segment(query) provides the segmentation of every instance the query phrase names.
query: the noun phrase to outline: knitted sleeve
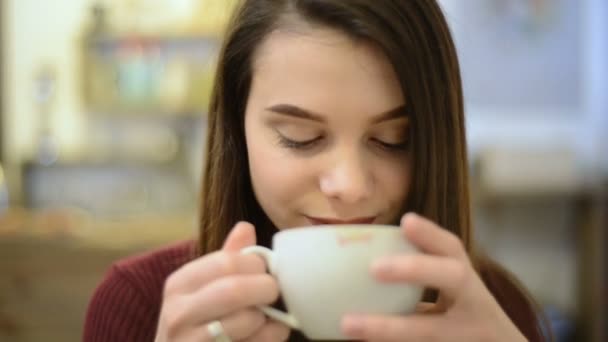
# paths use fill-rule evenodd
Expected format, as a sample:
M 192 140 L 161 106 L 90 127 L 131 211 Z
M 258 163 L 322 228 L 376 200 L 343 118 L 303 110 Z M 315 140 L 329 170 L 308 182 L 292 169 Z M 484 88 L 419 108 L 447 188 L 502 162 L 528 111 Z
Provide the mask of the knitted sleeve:
M 115 264 L 109 271 L 102 282 L 96 290 L 90 301 L 86 316 L 83 335 L 83 342 L 97 342 L 146 341 L 153 341 L 155 334 L 159 311 L 159 303 L 153 303 L 129 276 Z

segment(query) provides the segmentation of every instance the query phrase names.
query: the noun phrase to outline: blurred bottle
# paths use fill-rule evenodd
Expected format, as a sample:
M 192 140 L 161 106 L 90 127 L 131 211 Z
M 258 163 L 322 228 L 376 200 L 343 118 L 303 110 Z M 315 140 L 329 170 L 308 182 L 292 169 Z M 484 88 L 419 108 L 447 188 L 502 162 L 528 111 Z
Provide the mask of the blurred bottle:
M 0 165 L 0 216 L 4 214 L 5 214 L 8 209 L 9 205 L 9 198 L 8 187 L 6 179 L 4 175 L 4 173 L 1 163 Z
M 40 120 L 40 128 L 38 133 L 37 152 L 37 161 L 44 165 L 49 165 L 57 161 L 59 152 L 51 127 L 51 117 L 53 113 L 52 109 L 56 83 L 56 78 L 54 68 L 47 66 L 43 66 L 36 75 L 34 81 L 34 100 Z
M 107 23 L 107 10 L 99 1 L 91 6 L 90 16 L 86 22 L 83 34 L 81 38 L 82 54 L 81 68 L 82 84 L 81 90 L 83 99 L 87 107 L 101 108 L 103 106 L 113 102 L 117 91 L 117 72 L 113 64 L 112 57 L 107 51 L 111 41 L 110 36 L 109 27 Z

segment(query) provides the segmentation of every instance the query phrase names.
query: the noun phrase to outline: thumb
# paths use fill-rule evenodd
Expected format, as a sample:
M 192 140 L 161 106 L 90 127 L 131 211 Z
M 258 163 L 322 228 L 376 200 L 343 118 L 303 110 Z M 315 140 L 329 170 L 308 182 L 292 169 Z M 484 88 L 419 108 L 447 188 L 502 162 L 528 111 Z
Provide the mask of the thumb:
M 256 236 L 255 229 L 253 225 L 247 222 L 242 221 L 237 223 L 230 232 L 227 237 L 222 248 L 223 251 L 234 252 L 239 252 L 243 247 L 251 246 L 256 244 Z

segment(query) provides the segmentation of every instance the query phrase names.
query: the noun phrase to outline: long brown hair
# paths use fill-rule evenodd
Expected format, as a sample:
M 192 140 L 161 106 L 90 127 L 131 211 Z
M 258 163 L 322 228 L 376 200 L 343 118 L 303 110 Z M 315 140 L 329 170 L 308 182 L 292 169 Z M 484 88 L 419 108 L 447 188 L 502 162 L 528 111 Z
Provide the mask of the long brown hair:
M 271 31 L 279 27 L 292 24 L 294 20 L 339 30 L 353 39 L 372 43 L 383 51 L 391 63 L 402 87 L 410 119 L 411 152 L 413 169 L 410 193 L 402 211 L 414 211 L 432 220 L 460 237 L 466 250 L 475 260 L 471 229 L 463 98 L 460 72 L 456 50 L 447 24 L 439 5 L 432 0 L 243 0 L 236 10 L 226 33 L 219 60 L 208 116 L 208 137 L 201 198 L 199 253 L 204 254 L 218 249 L 235 223 L 242 220 L 250 222 L 255 226 L 259 244 L 268 246 L 275 229 L 255 199 L 250 179 L 244 128 L 244 117 L 252 76 L 252 63 L 256 50 Z M 507 299 L 503 306 L 509 302 L 518 303 L 516 308 L 504 310 L 511 316 L 525 317 L 525 313 L 531 313 L 532 324 L 526 328 L 518 325 L 531 340 L 542 335 L 531 303 L 505 272 L 484 262 L 476 262 L 482 276 L 494 294 L 501 291 L 490 287 L 503 285 L 512 290 Z M 511 317 L 516 323 L 521 320 Z

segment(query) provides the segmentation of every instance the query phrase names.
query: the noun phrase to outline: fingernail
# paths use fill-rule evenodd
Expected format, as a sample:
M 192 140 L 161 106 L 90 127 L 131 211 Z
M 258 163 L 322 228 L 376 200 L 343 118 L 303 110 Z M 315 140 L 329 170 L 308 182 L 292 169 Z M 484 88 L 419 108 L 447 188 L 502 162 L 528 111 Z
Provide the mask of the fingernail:
M 418 215 L 416 213 L 412 212 L 408 212 L 402 217 L 401 221 L 401 225 L 405 225 L 405 224 L 408 219 L 410 220 L 416 218 Z
M 400 226 L 403 226 L 405 224 L 406 218 L 408 215 L 408 213 L 404 214 L 401 218 L 400 222 Z
M 342 327 L 343 333 L 349 336 L 354 337 L 361 336 L 364 330 L 364 321 L 363 317 L 353 315 L 349 315 L 344 317 L 342 321 Z

